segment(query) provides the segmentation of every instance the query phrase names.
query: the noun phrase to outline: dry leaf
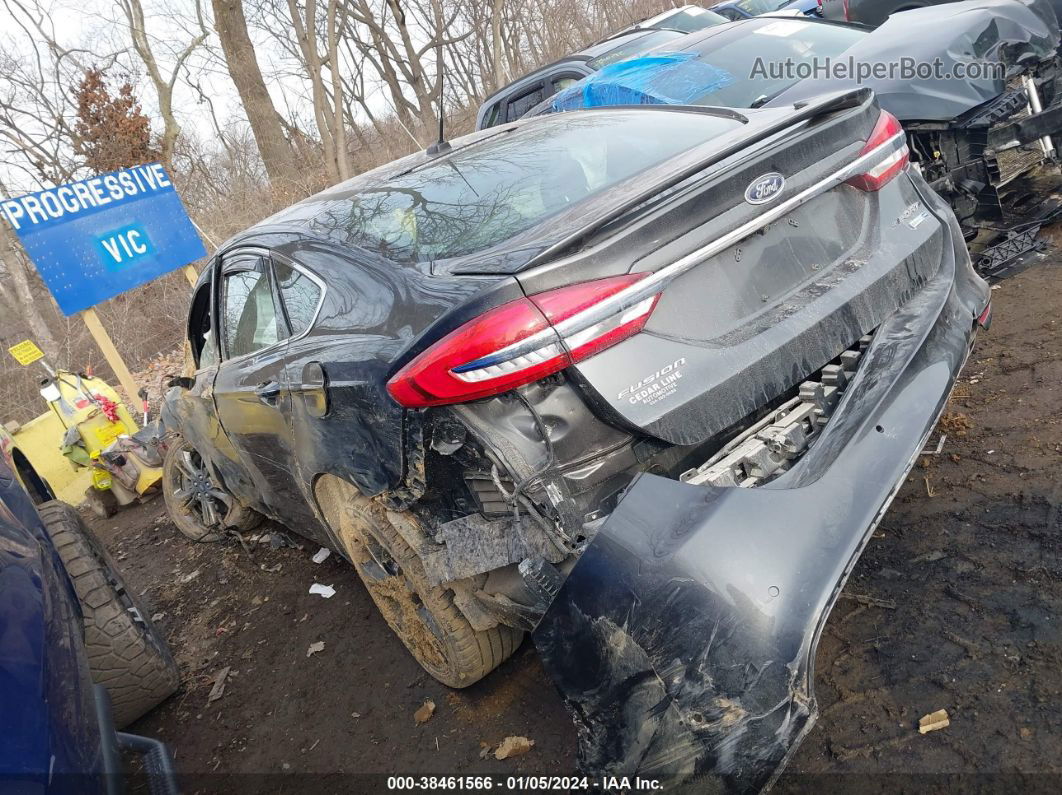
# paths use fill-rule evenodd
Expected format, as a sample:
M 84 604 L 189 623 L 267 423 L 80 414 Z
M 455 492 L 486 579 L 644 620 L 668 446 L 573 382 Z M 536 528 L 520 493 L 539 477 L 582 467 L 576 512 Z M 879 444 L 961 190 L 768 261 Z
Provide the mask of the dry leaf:
M 414 714 L 414 717 L 416 725 L 420 725 L 425 723 L 433 716 L 436 706 L 432 700 L 428 699 L 421 706 Z
M 510 736 L 505 738 L 495 751 L 495 758 L 501 760 L 526 753 L 534 746 L 534 741 L 522 736 Z

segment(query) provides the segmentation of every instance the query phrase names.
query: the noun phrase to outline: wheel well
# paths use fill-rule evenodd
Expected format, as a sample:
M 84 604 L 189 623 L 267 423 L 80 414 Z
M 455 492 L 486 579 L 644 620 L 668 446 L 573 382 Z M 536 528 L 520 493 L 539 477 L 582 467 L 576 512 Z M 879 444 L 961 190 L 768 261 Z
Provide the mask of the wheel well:
M 23 484 L 33 500 L 34 504 L 39 505 L 50 500 L 54 500 L 55 496 L 47 482 L 39 476 L 32 465 L 21 450 L 14 448 L 12 455 L 16 470 Z

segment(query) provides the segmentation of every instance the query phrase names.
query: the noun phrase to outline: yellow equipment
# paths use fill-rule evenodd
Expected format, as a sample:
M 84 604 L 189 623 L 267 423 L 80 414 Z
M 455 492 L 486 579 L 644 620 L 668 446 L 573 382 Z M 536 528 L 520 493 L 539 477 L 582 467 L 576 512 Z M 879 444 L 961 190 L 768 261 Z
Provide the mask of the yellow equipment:
M 141 431 L 115 390 L 99 378 L 59 370 L 55 375 L 42 382 L 41 394 L 65 429 L 61 451 L 74 465 L 92 468 L 92 485 L 86 492 L 86 499 L 94 512 L 105 517 L 112 515 L 117 507 L 152 496 L 162 476 L 162 463 L 156 427 L 148 427 Z

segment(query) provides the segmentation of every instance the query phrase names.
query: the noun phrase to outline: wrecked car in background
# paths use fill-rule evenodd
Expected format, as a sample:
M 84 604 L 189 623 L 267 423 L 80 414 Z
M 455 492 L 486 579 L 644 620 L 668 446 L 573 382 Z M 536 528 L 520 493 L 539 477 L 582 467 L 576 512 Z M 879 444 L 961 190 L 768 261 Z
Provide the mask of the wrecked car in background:
M 934 189 L 951 203 L 982 272 L 995 274 L 1035 246 L 1039 227 L 1058 215 L 1061 184 L 1054 136 L 1062 129 L 1062 99 L 1058 23 L 1048 0 L 973 0 L 897 13 L 875 30 L 812 19 L 752 19 L 710 29 L 656 48 L 643 59 L 618 63 L 560 92 L 534 112 L 635 103 L 699 104 L 740 108 L 785 106 L 858 83 L 873 89 L 881 105 L 904 124 L 912 161 Z M 927 70 L 913 75 L 895 69 L 858 78 L 852 73 L 859 68 L 904 66 Z M 821 71 L 803 79 L 792 67 L 814 61 Z M 847 75 L 831 75 L 827 67 L 846 67 Z
M 608 64 L 628 58 L 662 44 L 680 39 L 686 34 L 709 27 L 726 23 L 728 18 L 696 6 L 688 5 L 673 9 L 630 26 L 580 50 L 530 72 L 495 91 L 484 100 L 477 112 L 476 129 L 481 130 L 518 119 L 546 98 Z
M 851 567 L 939 414 L 990 306 L 988 286 L 974 273 L 953 213 L 910 166 L 904 132 L 866 89 L 829 94 L 798 106 L 753 110 L 655 106 L 547 115 L 480 132 L 377 169 L 292 206 L 225 244 L 202 274 L 193 296 L 188 329 L 196 367 L 166 396 L 166 428 L 180 434 L 166 456 L 165 499 L 176 524 L 190 537 L 205 541 L 266 514 L 349 558 L 393 630 L 428 673 L 449 686 L 468 686 L 500 664 L 530 630 L 581 726 L 581 762 L 594 771 L 664 775 L 715 772 L 755 787 L 773 774 L 814 718 L 811 665 L 820 628 Z
M 790 13 L 809 16 L 820 16 L 819 0 L 728 0 L 709 6 L 710 10 L 732 21 L 736 21 L 763 15 L 774 15 Z
M 870 26 L 880 25 L 891 15 L 923 7 L 955 2 L 955 0 L 820 0 L 820 15 L 827 19 L 855 22 Z M 1057 17 L 1062 13 L 1062 0 L 1050 0 Z

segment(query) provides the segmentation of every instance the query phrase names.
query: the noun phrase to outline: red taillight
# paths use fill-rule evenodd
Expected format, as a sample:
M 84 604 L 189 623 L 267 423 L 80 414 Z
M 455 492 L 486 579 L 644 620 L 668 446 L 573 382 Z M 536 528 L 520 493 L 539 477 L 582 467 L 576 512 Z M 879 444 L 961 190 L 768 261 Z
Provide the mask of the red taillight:
M 977 319 L 977 324 L 986 329 L 990 328 L 992 317 L 992 309 L 991 302 L 989 302 Z
M 602 279 L 564 287 L 506 303 L 461 326 L 418 355 L 387 383 L 388 392 L 404 407 L 421 407 L 463 402 L 491 396 L 540 379 L 586 358 L 642 330 L 660 295 L 633 296 L 629 302 L 616 295 L 648 274 L 633 274 Z M 601 302 L 616 296 L 615 308 Z
M 873 163 L 866 171 L 849 179 L 847 183 L 864 191 L 877 191 L 908 166 L 910 157 L 907 142 L 902 140 L 899 145 L 889 143 L 898 136 L 904 136 L 903 128 L 895 117 L 886 111 L 881 112 L 870 137 L 860 152 L 860 157 L 870 154 L 879 148 L 883 149 L 881 158 Z

